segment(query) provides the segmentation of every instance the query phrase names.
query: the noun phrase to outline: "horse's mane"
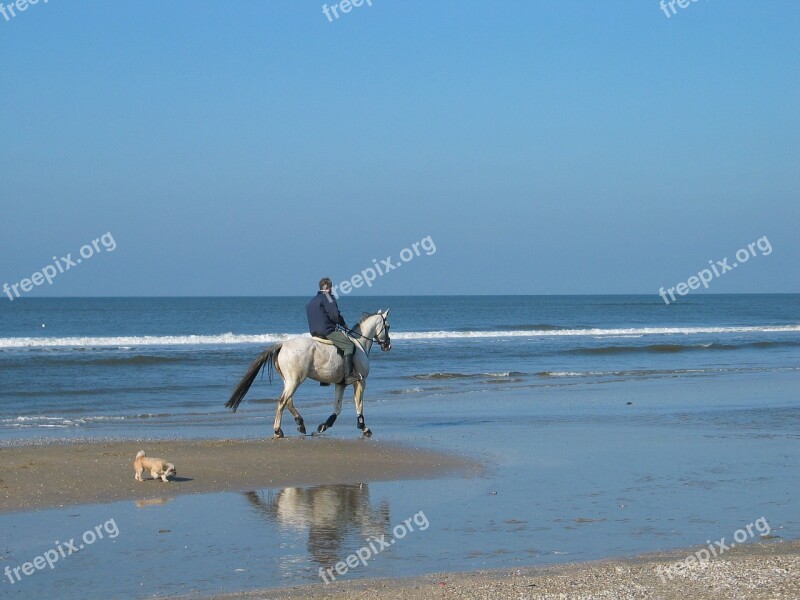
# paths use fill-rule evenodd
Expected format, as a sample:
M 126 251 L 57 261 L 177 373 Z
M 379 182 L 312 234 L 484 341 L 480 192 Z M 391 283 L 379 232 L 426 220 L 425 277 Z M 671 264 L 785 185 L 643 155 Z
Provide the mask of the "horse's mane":
M 379 313 L 371 313 L 363 312 L 361 318 L 358 322 L 354 327 L 353 329 L 360 327 L 360 326 L 364 321 L 370 317 L 374 316 Z

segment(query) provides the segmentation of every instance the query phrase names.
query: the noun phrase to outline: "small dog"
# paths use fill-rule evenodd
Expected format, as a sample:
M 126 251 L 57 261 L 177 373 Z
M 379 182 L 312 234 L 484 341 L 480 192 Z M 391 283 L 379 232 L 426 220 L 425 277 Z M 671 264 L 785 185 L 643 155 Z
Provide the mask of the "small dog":
M 139 451 L 136 456 L 133 464 L 135 472 L 135 480 L 143 481 L 142 474 L 145 470 L 149 470 L 153 479 L 160 479 L 164 482 L 168 482 L 168 477 L 173 477 L 177 475 L 176 467 L 171 463 L 159 458 L 151 458 L 147 457 L 144 451 Z

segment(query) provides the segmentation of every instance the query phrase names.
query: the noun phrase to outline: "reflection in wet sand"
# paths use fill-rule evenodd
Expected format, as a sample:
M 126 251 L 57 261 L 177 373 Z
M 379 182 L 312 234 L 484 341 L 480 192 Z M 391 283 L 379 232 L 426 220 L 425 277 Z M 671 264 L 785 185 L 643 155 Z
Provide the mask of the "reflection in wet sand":
M 338 484 L 303 488 L 286 488 L 277 493 L 248 492 L 244 495 L 253 507 L 283 528 L 303 532 L 308 529 L 308 550 L 313 560 L 321 566 L 328 566 L 340 560 L 340 556 L 353 550 L 349 547 L 342 553 L 342 544 L 347 534 L 354 534 L 364 538 L 386 534 L 390 524 L 390 512 L 388 502 L 383 499 L 375 508 L 371 507 L 368 484 Z
M 176 498 L 170 497 L 168 498 L 160 498 L 144 499 L 136 500 L 135 504 L 137 508 L 144 508 L 150 506 L 163 505 L 167 504 L 171 502 Z

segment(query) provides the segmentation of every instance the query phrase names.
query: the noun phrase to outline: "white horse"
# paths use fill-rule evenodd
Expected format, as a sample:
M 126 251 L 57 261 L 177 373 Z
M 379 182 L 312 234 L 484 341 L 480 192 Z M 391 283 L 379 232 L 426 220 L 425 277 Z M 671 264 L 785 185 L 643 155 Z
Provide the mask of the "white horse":
M 270 382 L 272 378 L 272 367 L 276 369 L 284 381 L 284 389 L 278 401 L 274 427 L 275 437 L 285 437 L 281 428 L 283 408 L 288 408 L 295 420 L 300 434 L 306 434 L 303 418 L 293 405 L 293 396 L 298 387 L 308 378 L 327 384 L 335 384 L 334 413 L 316 430 L 319 434 L 332 426 L 341 411 L 343 395 L 346 387 L 342 382 L 345 375 L 344 359 L 330 341 L 313 337 L 297 337 L 276 344 L 264 351 L 252 364 L 225 405 L 235 412 L 261 369 L 266 365 Z M 387 309 L 364 317 L 347 335 L 355 342 L 354 366 L 363 378 L 353 383 L 358 427 L 366 438 L 373 434 L 365 425 L 363 414 L 363 396 L 370 369 L 368 355 L 373 343 L 377 342 L 383 351 L 391 350 Z

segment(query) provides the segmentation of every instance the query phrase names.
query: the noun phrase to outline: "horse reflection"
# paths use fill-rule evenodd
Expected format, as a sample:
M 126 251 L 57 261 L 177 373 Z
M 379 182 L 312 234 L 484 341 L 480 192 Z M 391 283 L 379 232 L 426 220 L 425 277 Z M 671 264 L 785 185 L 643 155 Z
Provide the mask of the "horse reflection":
M 286 488 L 277 493 L 268 492 L 265 497 L 264 493 L 250 492 L 244 494 L 253 507 L 281 526 L 301 532 L 308 528 L 308 550 L 313 560 L 324 567 L 340 560 L 343 542 L 348 534 L 354 534 L 360 538 L 358 545 L 363 545 L 363 540 L 368 537 L 385 535 L 389 527 L 390 517 L 388 502 L 382 500 L 375 508 L 371 507 L 368 484 L 338 484 L 303 488 Z M 346 554 L 353 551 L 348 545 Z

